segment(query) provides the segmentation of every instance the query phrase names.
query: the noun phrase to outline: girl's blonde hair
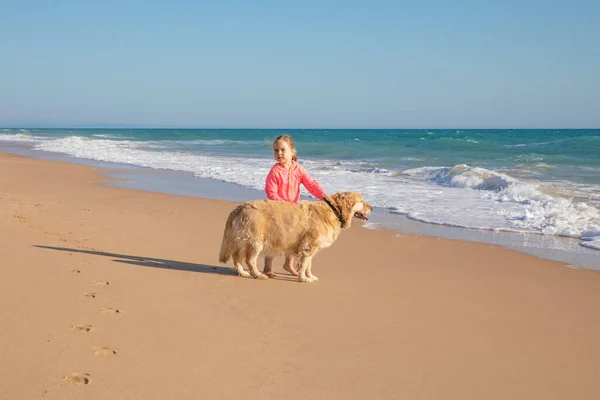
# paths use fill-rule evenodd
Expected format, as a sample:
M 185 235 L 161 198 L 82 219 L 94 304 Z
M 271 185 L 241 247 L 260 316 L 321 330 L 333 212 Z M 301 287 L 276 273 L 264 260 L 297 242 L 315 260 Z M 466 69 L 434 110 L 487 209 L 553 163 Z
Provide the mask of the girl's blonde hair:
M 283 141 L 287 143 L 292 151 L 293 155 L 292 154 L 292 159 L 293 161 L 297 161 L 297 152 L 292 137 L 289 135 L 280 135 L 274 140 L 273 145 L 274 146 L 277 141 Z

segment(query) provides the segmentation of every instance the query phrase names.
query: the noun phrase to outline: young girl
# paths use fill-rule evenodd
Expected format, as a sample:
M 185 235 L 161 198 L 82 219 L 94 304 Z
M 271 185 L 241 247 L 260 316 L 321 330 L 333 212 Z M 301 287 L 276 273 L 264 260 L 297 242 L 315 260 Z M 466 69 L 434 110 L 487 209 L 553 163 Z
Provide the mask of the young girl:
M 310 193 L 318 199 L 322 199 L 326 194 L 318 182 L 312 178 L 304 168 L 297 163 L 297 158 L 296 149 L 292 137 L 288 135 L 281 135 L 274 140 L 273 144 L 274 158 L 277 162 L 267 175 L 265 189 L 266 194 L 269 199 L 298 203 L 300 196 L 300 184 L 303 184 Z M 286 257 L 283 268 L 295 276 L 299 275 L 294 266 L 294 256 L 290 255 Z M 273 256 L 265 257 L 265 264 L 263 273 L 271 278 L 276 277 L 276 274 L 272 272 L 272 266 Z

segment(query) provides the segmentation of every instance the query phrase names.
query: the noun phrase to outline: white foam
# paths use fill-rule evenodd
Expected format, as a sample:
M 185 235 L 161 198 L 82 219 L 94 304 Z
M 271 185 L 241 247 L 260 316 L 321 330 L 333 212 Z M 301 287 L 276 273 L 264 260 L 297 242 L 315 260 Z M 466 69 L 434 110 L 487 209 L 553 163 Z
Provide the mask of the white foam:
M 595 250 L 600 250 L 600 239 L 597 240 L 588 242 L 582 242 L 579 244 L 583 247 L 589 248 Z
M 541 142 L 527 143 L 519 144 L 507 145 L 509 144 L 503 146 L 505 147 L 516 147 L 535 146 L 541 146 L 549 144 L 554 144 L 562 142 L 563 142 L 570 139 L 562 139 L 554 141 Z
M 600 240 L 600 231 L 587 231 L 582 233 L 581 238 L 582 240 L 591 241 Z
M 595 240 L 597 241 L 587 242 L 580 242 L 581 246 L 595 250 L 600 250 L 600 240 Z
M 100 138 L 105 139 L 113 139 L 117 140 L 130 139 L 134 139 L 134 137 L 129 137 L 118 134 L 93 134 L 92 137 Z
M 248 142 L 232 140 L 216 139 L 209 139 L 211 140 L 203 139 L 195 139 L 197 140 L 178 141 L 174 141 L 170 143 L 179 143 L 187 145 L 192 144 L 197 144 L 211 146 L 229 144 L 241 144 L 248 143 Z
M 22 133 L 14 134 L 0 134 L 0 141 L 13 142 L 23 142 L 27 143 L 38 142 L 42 140 L 44 138 L 37 137 L 29 134 L 25 132 L 20 132 Z
M 580 243 L 581 246 L 592 249 L 596 250 L 600 250 L 600 230 L 598 231 L 591 231 L 585 232 L 581 235 L 581 239 L 584 241 Z M 600 260 L 599 263 L 600 265 Z

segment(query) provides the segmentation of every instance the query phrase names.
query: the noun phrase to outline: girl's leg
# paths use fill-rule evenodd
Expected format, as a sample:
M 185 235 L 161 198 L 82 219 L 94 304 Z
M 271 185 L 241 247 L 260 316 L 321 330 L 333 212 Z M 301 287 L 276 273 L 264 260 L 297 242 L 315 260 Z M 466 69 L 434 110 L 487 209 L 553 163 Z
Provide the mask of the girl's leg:
M 283 267 L 283 269 L 289 272 L 294 276 L 298 276 L 298 272 L 296 270 L 294 266 L 294 256 L 292 255 L 287 255 Z
M 273 271 L 272 273 L 272 266 L 273 258 L 272 256 L 270 256 L 265 257 L 264 262 L 263 274 L 267 275 L 269 278 L 273 278 L 277 276 Z

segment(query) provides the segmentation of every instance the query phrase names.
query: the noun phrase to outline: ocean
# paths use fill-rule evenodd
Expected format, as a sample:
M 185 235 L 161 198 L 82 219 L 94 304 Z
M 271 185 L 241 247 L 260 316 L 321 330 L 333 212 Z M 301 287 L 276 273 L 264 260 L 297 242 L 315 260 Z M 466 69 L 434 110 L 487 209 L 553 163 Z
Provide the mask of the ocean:
M 600 269 L 600 129 L 579 130 L 567 129 L 521 130 L 394 129 L 382 130 L 356 129 L 8 129 L 0 129 L 0 151 L 25 152 L 35 157 L 58 157 L 70 162 L 93 163 L 115 169 L 117 176 L 126 177 L 129 186 L 149 190 L 242 201 L 251 198 L 264 198 L 264 179 L 274 163 L 271 147 L 273 139 L 280 134 L 291 134 L 296 144 L 299 161 L 328 193 L 343 191 L 359 191 L 376 210 L 367 228 L 382 228 L 444 237 L 493 243 L 568 263 L 573 266 Z

